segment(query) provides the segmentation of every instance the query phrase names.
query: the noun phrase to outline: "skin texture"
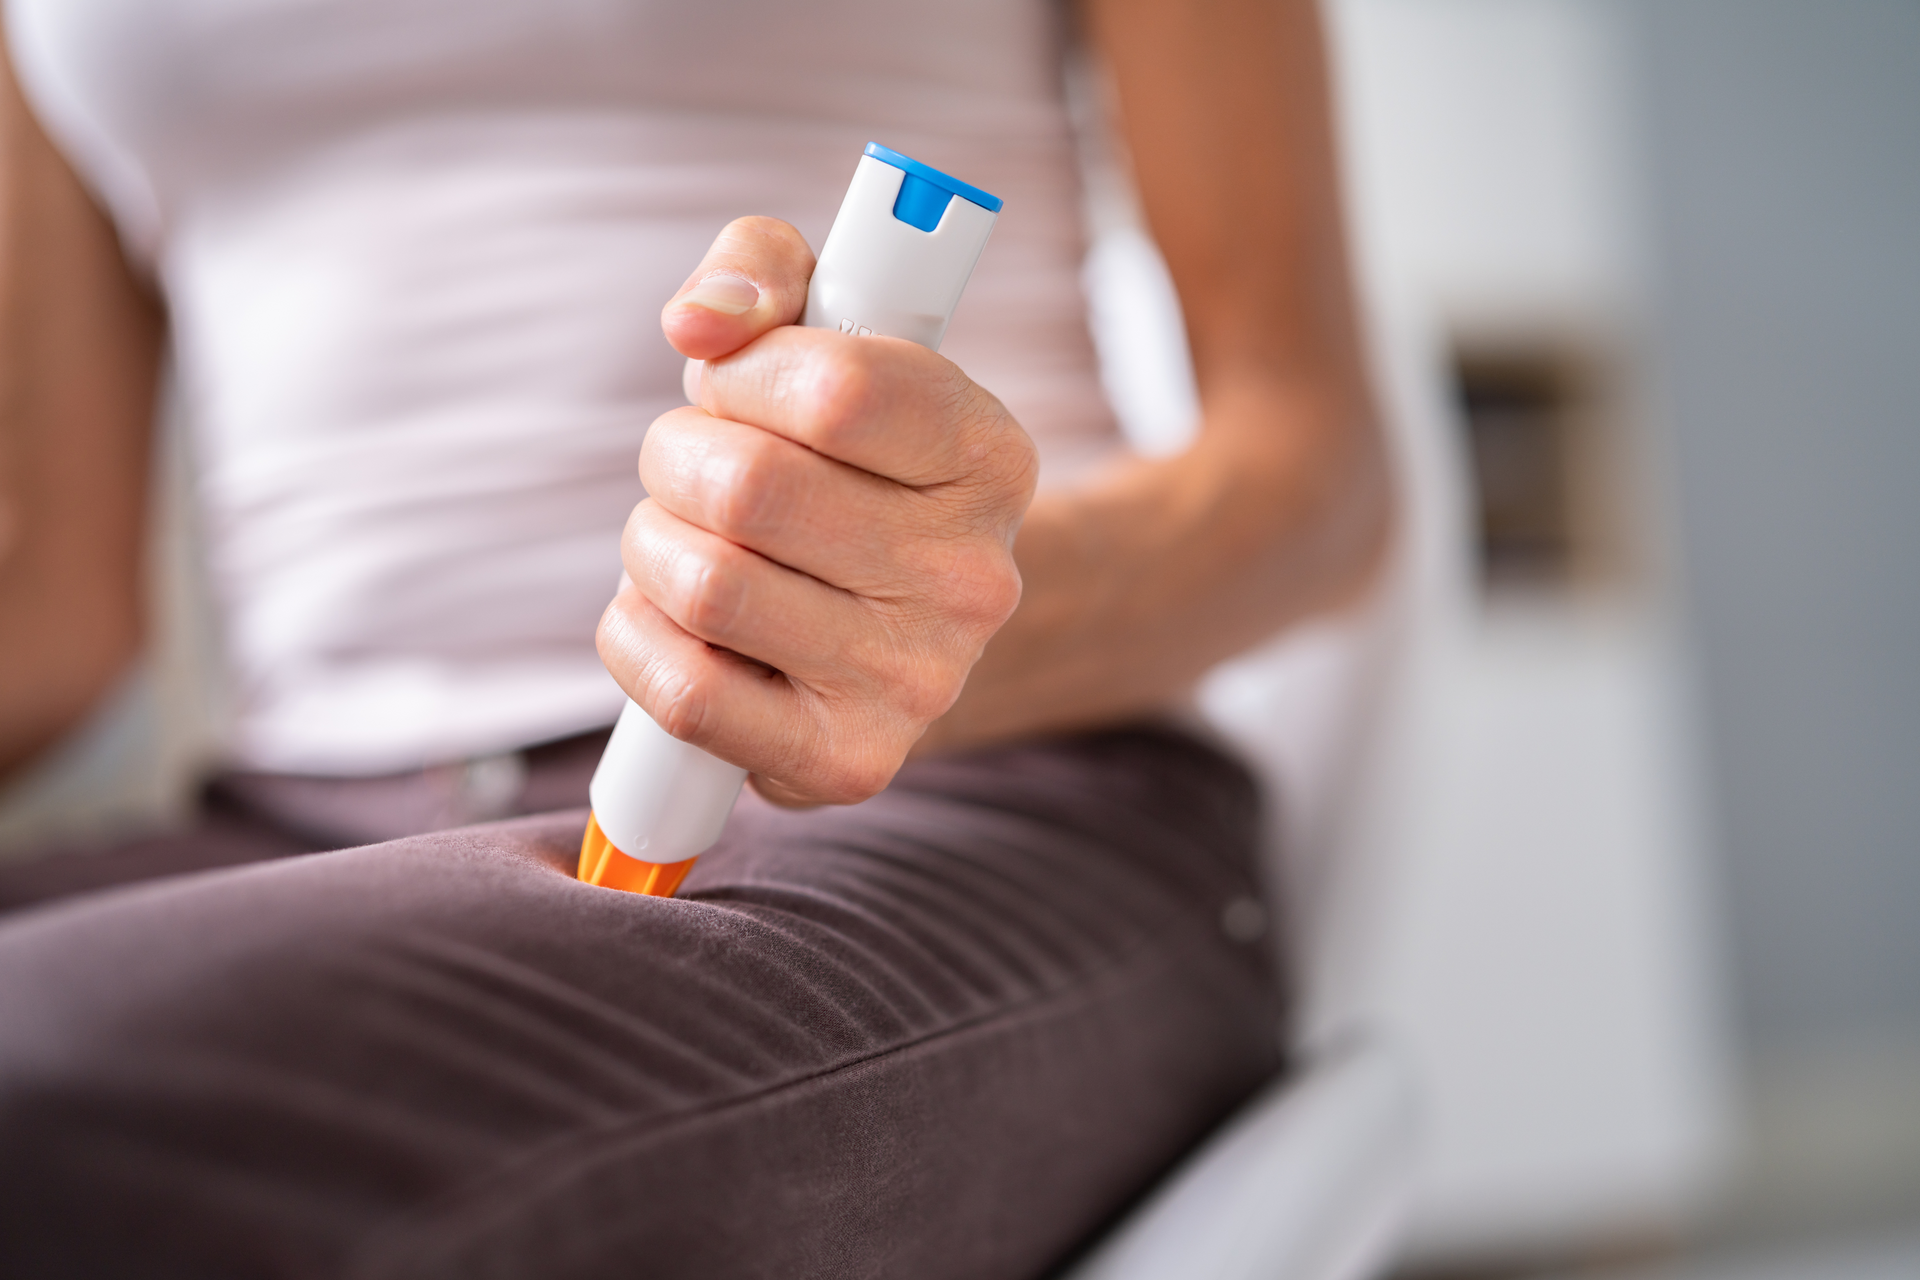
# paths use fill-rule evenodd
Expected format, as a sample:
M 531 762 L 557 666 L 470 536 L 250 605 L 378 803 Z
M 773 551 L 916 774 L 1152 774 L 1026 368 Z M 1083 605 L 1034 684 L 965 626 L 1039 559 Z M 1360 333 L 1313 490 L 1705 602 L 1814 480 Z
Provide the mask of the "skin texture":
M 28 114 L 5 61 L 0 59 L 0 777 L 55 742 L 90 711 L 138 653 L 143 632 L 142 545 L 146 524 L 150 427 L 163 329 L 158 307 L 127 267 L 110 224 Z
M 1128 719 L 1178 702 L 1211 664 L 1361 590 L 1385 544 L 1391 511 L 1384 451 L 1363 374 L 1342 236 L 1322 38 L 1313 0 L 1090 0 L 1083 23 L 1112 71 L 1120 123 L 1148 218 L 1183 300 L 1204 415 L 1196 445 L 1175 459 L 1129 461 L 1074 489 L 1032 499 L 1032 445 L 996 399 L 948 362 L 909 343 L 795 328 L 813 258 L 788 226 L 760 218 L 731 224 L 662 315 L 667 338 L 690 359 L 688 407 L 656 421 L 639 462 L 651 498 L 634 511 L 622 543 L 629 578 L 599 628 L 600 651 L 618 680 L 670 730 L 753 770 L 761 792 L 784 804 L 856 801 L 882 788 L 907 755 Z M 0 768 L 28 757 L 85 714 L 137 648 L 139 532 L 159 325 L 98 215 L 7 88 L 0 174 L 6 221 L 0 229 L 0 531 L 0 718 Z
M 1386 453 L 1366 379 L 1347 268 L 1323 36 L 1313 0 L 1094 0 L 1083 7 L 1089 36 L 1111 69 L 1120 125 L 1150 228 L 1162 250 L 1182 302 L 1203 413 L 1196 443 L 1177 458 L 1132 461 L 1077 489 L 1043 495 L 1028 514 L 1015 549 L 1026 587 L 1021 608 L 989 647 L 961 700 L 927 737 L 928 747 L 958 746 L 1036 730 L 1089 726 L 1178 702 L 1206 669 L 1315 611 L 1339 605 L 1363 587 L 1387 546 L 1391 503 Z
M 747 218 L 730 225 L 662 316 L 668 339 L 699 366 L 689 369 L 691 407 L 666 413 L 650 426 L 638 466 L 649 497 L 634 510 L 621 545 L 628 583 L 607 610 L 599 631 L 600 653 L 621 685 L 673 734 L 754 770 L 761 793 L 786 803 L 855 802 L 884 788 L 928 723 L 948 711 L 986 643 L 1019 603 L 1021 581 L 1011 553 L 1015 531 L 1032 496 L 1037 468 L 1032 443 L 1004 407 L 950 362 L 910 342 L 797 327 L 815 259 L 797 230 L 775 219 Z
M 1006 586 L 979 569 L 1019 487 L 984 456 L 976 473 L 954 472 L 940 441 L 1000 440 L 1012 463 L 1013 433 L 978 423 L 987 396 L 950 364 L 907 344 L 771 327 L 800 314 L 798 237 L 782 224 L 757 219 L 731 225 L 662 316 L 667 336 L 684 355 L 708 361 L 694 408 L 661 418 L 640 463 L 652 499 L 637 510 L 624 547 L 631 582 L 602 621 L 600 651 L 623 686 L 673 732 L 755 771 L 755 786 L 777 802 L 855 801 L 879 789 L 907 755 L 1119 720 L 1175 705 L 1207 668 L 1312 612 L 1340 604 L 1363 585 L 1385 546 L 1390 502 L 1384 450 L 1364 377 L 1342 234 L 1322 38 L 1314 5 L 1263 0 L 1095 0 L 1084 16 L 1111 69 L 1144 207 L 1183 301 L 1204 415 L 1196 444 L 1176 459 L 1131 461 L 1076 489 L 1042 496 L 1025 516 L 1013 552 L 1024 594 L 969 674 L 964 664 Z M 806 497 L 820 459 L 769 446 L 766 435 L 807 444 L 858 468 L 862 458 L 794 432 L 794 417 L 846 425 L 884 421 L 906 448 L 929 450 L 929 470 L 915 475 L 911 454 L 873 465 L 864 507 L 846 484 Z M 785 595 L 775 623 L 751 619 L 743 601 L 772 595 L 770 560 L 815 577 L 865 605 L 851 609 L 832 591 Z M 775 516 L 748 538 L 733 511 L 762 505 Z M 849 388 L 892 390 L 882 405 L 844 403 Z M 951 555 L 970 572 L 920 576 Z M 969 526 L 943 513 L 993 503 Z M 901 524 L 870 514 L 882 508 L 925 514 Z M 938 388 L 932 400 L 911 396 L 916 375 Z M 775 669 L 758 669 L 710 646 L 730 648 Z M 860 693 L 836 699 L 820 680 Z M 717 277 L 711 305 L 695 291 Z M 863 593 L 880 581 L 886 606 Z

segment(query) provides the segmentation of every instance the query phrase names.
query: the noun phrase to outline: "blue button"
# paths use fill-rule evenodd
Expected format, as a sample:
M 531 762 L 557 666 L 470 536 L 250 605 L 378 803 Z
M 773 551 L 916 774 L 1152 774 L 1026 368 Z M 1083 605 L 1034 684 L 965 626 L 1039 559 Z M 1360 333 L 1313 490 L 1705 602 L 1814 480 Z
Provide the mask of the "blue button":
M 998 213 L 1004 204 L 1001 199 L 909 157 L 873 142 L 868 142 L 864 154 L 905 171 L 911 177 L 916 177 L 937 188 L 958 196 L 991 212 Z
M 896 218 L 925 232 L 931 232 L 936 229 L 949 203 L 954 197 L 952 193 L 909 171 L 903 175 L 903 181 L 892 211 Z

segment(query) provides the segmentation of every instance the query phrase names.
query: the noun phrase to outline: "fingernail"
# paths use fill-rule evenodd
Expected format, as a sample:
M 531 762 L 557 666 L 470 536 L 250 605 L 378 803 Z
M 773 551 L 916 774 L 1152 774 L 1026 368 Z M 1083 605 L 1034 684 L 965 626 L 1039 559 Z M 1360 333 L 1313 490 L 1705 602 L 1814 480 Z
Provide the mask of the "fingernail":
M 696 305 L 723 315 L 735 316 L 743 314 L 755 306 L 760 296 L 758 288 L 746 279 L 731 274 L 715 274 L 704 279 L 680 299 L 681 303 Z

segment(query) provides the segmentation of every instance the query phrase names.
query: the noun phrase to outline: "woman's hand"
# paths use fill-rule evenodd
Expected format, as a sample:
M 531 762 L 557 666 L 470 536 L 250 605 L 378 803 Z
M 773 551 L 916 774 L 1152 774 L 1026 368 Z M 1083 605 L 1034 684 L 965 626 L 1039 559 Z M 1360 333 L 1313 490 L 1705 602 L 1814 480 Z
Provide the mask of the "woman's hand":
M 814 259 L 798 232 L 776 219 L 749 218 L 729 225 L 662 317 L 667 338 L 687 357 L 690 406 L 660 416 L 646 437 L 638 466 L 649 496 L 629 517 L 621 549 L 628 579 L 598 627 L 599 653 L 620 684 L 670 733 L 753 771 L 757 790 L 783 803 L 854 803 L 884 788 L 928 725 L 952 705 L 987 641 L 1014 610 L 1022 592 L 1011 544 L 1033 492 L 1037 464 L 1030 439 L 999 402 L 941 356 L 909 342 L 798 327 Z
M 790 227 L 758 218 L 733 224 L 664 315 L 668 336 L 683 354 L 711 362 L 689 380 L 693 408 L 658 421 L 641 457 L 650 494 L 630 524 L 625 556 L 635 587 L 618 598 L 601 626 L 601 652 L 618 678 L 670 730 L 756 771 L 762 792 L 789 801 L 860 799 L 883 786 L 910 747 L 939 750 L 1119 722 L 1175 706 L 1210 666 L 1309 616 L 1355 599 L 1384 557 L 1392 524 L 1392 483 L 1349 285 L 1323 42 L 1315 0 L 1086 0 L 1087 30 L 1110 67 L 1143 207 L 1180 295 L 1203 409 L 1197 441 L 1177 458 L 1124 460 L 1026 508 L 1035 463 L 1027 440 L 998 403 L 938 356 L 904 343 L 794 328 L 813 260 Z M 1006 543 L 1017 525 L 1021 583 Z

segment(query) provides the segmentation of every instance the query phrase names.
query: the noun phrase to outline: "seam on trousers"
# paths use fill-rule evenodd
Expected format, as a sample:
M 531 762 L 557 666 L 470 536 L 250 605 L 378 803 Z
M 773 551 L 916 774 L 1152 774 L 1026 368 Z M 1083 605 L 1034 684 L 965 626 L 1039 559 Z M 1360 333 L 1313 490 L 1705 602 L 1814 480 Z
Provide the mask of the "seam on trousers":
M 401 1221 L 379 1232 L 380 1241 L 349 1256 L 345 1275 L 372 1278 L 387 1274 L 382 1257 L 418 1258 L 417 1243 L 432 1240 L 436 1255 L 461 1246 L 477 1234 L 492 1230 L 536 1184 L 557 1182 L 594 1160 L 608 1148 L 631 1144 L 635 1156 L 735 1111 L 751 1107 L 863 1067 L 1018 1023 L 1066 1001 L 1084 1003 L 1101 988 L 1143 971 L 1166 967 L 1175 957 L 1170 951 L 1144 946 L 1083 980 L 958 1022 L 909 1041 L 812 1071 L 742 1095 L 717 1100 L 680 1115 L 653 1120 L 621 1122 L 611 1126 L 559 1136 L 462 1188 L 437 1198 L 436 1203 L 408 1213 Z M 403 1224 L 428 1219 L 415 1229 Z

